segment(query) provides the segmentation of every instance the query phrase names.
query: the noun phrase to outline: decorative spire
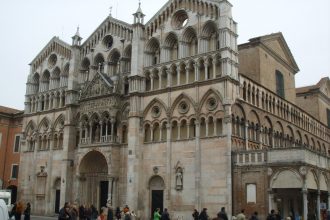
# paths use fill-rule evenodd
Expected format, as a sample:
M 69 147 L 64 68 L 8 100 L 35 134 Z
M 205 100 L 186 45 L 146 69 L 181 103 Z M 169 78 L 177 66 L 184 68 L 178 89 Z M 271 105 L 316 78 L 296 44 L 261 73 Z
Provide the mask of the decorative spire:
M 82 38 L 83 37 L 80 37 L 79 29 L 79 25 L 78 24 L 77 30 L 75 34 L 72 38 L 72 45 L 79 46 L 80 46 Z
M 108 9 L 110 9 L 109 17 L 112 17 L 112 11 L 113 7 L 112 6 Z
M 139 6 L 136 12 L 137 13 L 132 14 L 134 15 L 134 24 L 138 23 L 143 24 L 144 22 L 144 18 L 145 16 L 142 11 L 141 6 L 141 1 L 139 0 Z

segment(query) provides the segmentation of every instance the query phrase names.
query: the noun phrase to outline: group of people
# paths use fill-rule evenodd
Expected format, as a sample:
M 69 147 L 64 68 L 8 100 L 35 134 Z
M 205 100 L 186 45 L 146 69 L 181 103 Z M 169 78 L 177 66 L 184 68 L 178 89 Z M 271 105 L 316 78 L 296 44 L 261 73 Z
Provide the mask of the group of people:
M 77 205 L 72 205 L 69 203 L 65 203 L 64 207 L 60 209 L 59 213 L 58 220 L 113 220 L 134 220 L 136 216 L 134 212 L 135 211 L 130 211 L 129 207 L 126 205 L 122 211 L 118 206 L 115 211 L 111 206 L 109 200 L 106 207 L 102 207 L 99 212 L 94 205 L 87 206 L 83 205 L 82 205 L 77 208 Z
M 31 207 L 30 203 L 27 203 L 25 208 L 24 203 L 20 201 L 15 203 L 9 212 L 9 217 L 11 220 L 13 216 L 15 219 L 16 220 L 21 220 L 22 215 L 24 215 L 24 220 L 30 220 L 31 211 Z
M 199 213 L 195 208 L 192 214 L 193 220 L 209 220 L 210 218 L 207 212 L 207 208 L 203 208 L 201 212 Z M 228 220 L 228 218 L 227 214 L 225 210 L 225 207 L 222 207 L 220 211 L 217 213 L 217 217 L 212 219 L 216 220 Z

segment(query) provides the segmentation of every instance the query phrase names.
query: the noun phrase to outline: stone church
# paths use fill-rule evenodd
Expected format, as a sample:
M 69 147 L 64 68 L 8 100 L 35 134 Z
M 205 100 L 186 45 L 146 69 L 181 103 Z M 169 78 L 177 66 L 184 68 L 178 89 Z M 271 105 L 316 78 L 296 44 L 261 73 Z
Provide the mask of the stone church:
M 330 108 L 330 78 L 324 78 L 316 85 L 295 90 L 295 75 L 299 69 L 282 34 L 278 33 L 251 39 L 247 44 L 237 45 L 237 23 L 233 20 L 231 3 L 226 0 L 170 0 L 146 23 L 140 4 L 133 16 L 133 24 L 127 23 L 108 16 L 83 43 L 78 29 L 70 45 L 55 36 L 31 62 L 26 86 L 25 107 L 20 173 L 19 198 L 32 203 L 33 214 L 53 215 L 66 201 L 102 207 L 109 201 L 113 207 L 122 207 L 127 204 L 141 219 L 150 219 L 153 210 L 157 208 L 168 208 L 173 219 L 190 219 L 193 209 L 207 208 L 210 216 L 214 217 L 221 207 L 226 207 L 229 216 L 236 215 L 243 207 L 248 215 L 258 210 L 260 218 L 265 218 L 270 209 L 279 209 L 283 217 L 292 214 L 306 217 L 321 216 L 323 209 L 329 207 L 330 169 L 330 132 L 329 128 Z M 308 111 L 311 106 L 316 109 Z M 306 105 L 307 100 L 312 104 Z

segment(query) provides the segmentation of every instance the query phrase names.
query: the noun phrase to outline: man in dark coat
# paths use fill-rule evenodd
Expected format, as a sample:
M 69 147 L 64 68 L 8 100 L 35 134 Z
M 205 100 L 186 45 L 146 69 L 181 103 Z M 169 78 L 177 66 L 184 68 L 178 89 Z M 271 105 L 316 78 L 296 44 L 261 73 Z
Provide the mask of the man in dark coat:
M 209 216 L 207 214 L 207 208 L 203 208 L 203 209 L 200 214 L 199 216 L 199 220 L 208 220 L 209 218 Z
M 168 214 L 168 210 L 169 209 L 165 208 L 161 216 L 161 220 L 170 220 L 169 213 Z
M 108 211 L 107 216 L 107 220 L 113 220 L 114 218 L 114 214 L 113 210 L 111 206 L 111 202 L 109 199 L 107 203 Z
M 223 220 L 228 220 L 228 218 L 227 214 L 225 210 L 225 207 L 222 207 L 220 211 L 217 215 L 218 219 Z

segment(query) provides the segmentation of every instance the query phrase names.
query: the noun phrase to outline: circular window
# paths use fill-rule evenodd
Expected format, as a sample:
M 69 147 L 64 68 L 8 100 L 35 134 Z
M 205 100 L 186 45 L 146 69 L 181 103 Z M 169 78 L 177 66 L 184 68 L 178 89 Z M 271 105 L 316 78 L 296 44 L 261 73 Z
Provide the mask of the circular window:
M 102 41 L 105 48 L 110 49 L 112 47 L 113 43 L 113 37 L 110 35 L 108 35 L 104 37 L 103 41 Z
M 48 59 L 48 67 L 50 68 L 54 67 L 57 61 L 57 56 L 54 54 L 52 54 Z
M 178 11 L 173 15 L 172 20 L 172 27 L 176 29 L 180 29 L 184 27 L 188 24 L 188 20 L 189 18 L 187 12 L 183 10 L 180 10 Z
M 160 110 L 159 106 L 154 106 L 152 109 L 152 116 L 156 118 L 157 117 L 159 117 L 161 113 L 161 108 Z
M 187 113 L 189 110 L 189 105 L 184 101 L 183 101 L 179 104 L 179 108 L 178 109 L 181 114 Z
M 216 99 L 212 97 L 213 98 L 209 98 L 207 102 L 207 108 L 211 111 L 216 109 L 218 104 Z

